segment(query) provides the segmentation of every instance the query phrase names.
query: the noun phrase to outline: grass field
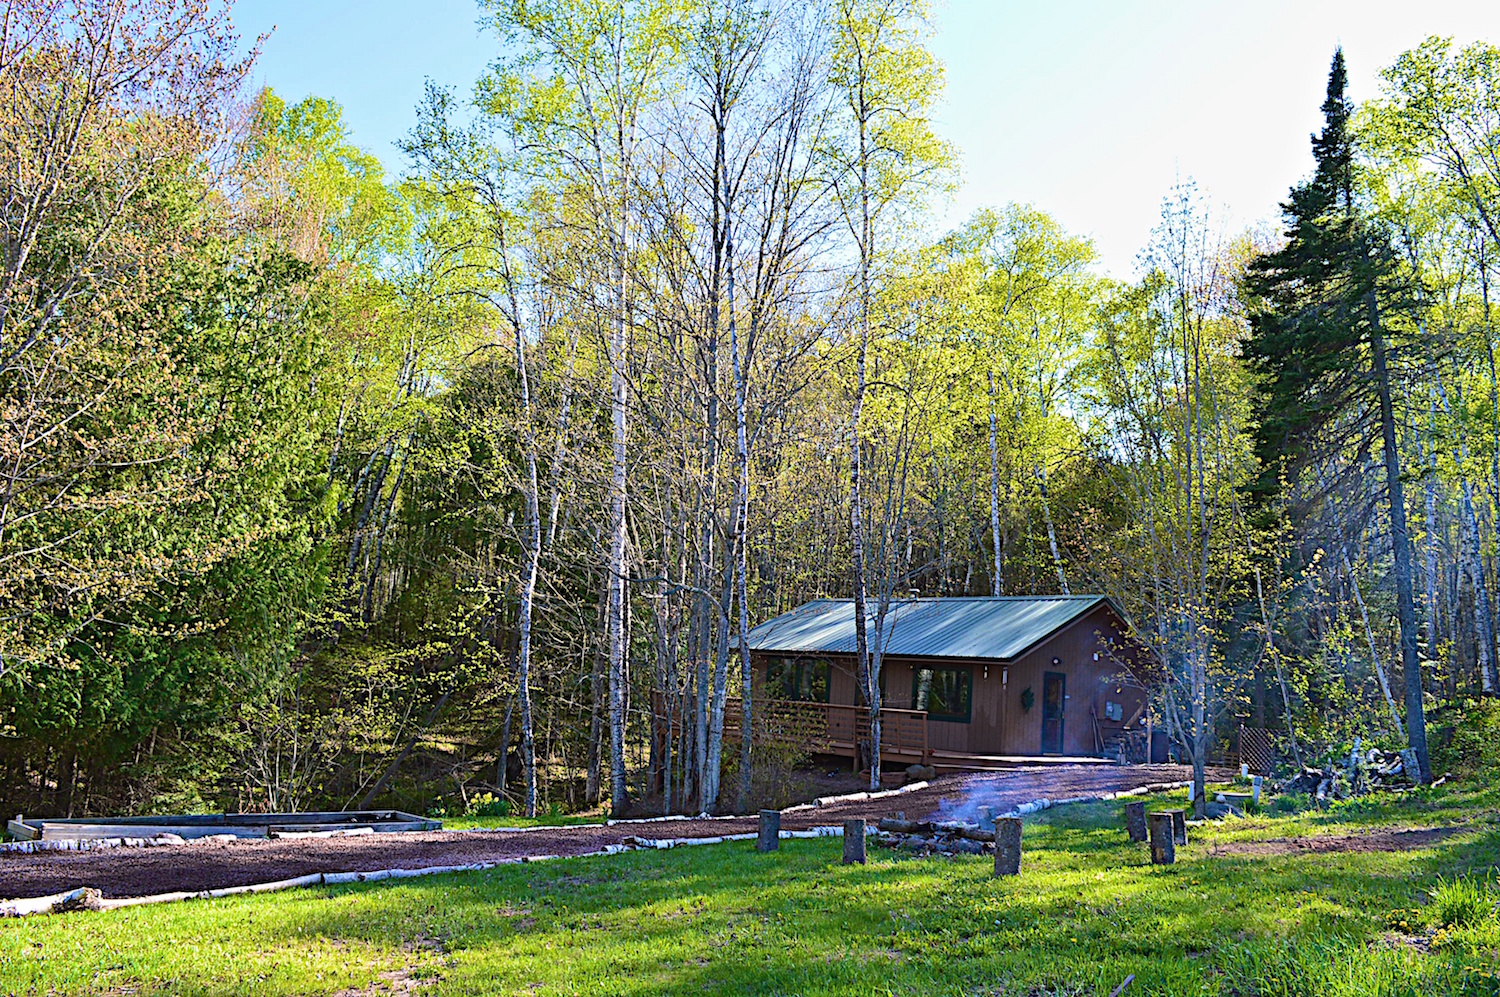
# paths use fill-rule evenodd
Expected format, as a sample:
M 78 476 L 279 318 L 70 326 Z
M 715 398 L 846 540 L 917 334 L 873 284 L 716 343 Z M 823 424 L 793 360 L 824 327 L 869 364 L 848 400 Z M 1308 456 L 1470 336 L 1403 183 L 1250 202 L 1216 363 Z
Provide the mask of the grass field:
M 1023 876 L 995 881 L 989 858 L 909 859 L 872 846 L 868 866 L 843 867 L 837 839 L 785 841 L 779 854 L 757 855 L 749 842 L 556 861 L 469 874 L 0 923 L 0 992 L 15 994 L 704 994 L 1107 994 L 1131 973 L 1137 978 L 1125 994 L 1404 995 L 1500 993 L 1500 889 L 1493 872 L 1500 859 L 1500 792 L 1446 788 L 1290 816 L 1258 817 L 1197 829 L 1174 867 L 1152 868 L 1143 847 L 1121 841 L 1119 804 L 1076 805 L 1027 819 Z M 1402 852 L 1210 856 L 1213 843 L 1390 828 L 1456 824 L 1467 829 L 1428 848 Z

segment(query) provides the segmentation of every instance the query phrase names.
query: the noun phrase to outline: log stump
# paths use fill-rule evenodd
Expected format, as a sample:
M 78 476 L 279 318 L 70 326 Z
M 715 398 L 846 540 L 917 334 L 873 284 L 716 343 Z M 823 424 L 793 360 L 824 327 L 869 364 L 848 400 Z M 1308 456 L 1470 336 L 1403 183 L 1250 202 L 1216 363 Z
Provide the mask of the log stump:
M 767 852 L 777 850 L 779 846 L 780 821 L 781 813 L 777 810 L 760 810 L 759 815 L 759 830 L 756 848 L 757 852 Z
M 1130 842 L 1141 843 L 1147 841 L 1148 836 L 1145 806 L 1143 801 L 1125 803 L 1124 813 L 1126 826 Z
M 1019 817 L 995 817 L 995 839 L 996 845 L 994 873 L 995 877 L 1019 875 L 1021 862 L 1022 822 Z
M 865 837 L 866 825 L 865 819 L 859 818 L 844 821 L 843 850 L 843 864 L 866 864 L 866 841 Z
M 1149 814 L 1149 829 L 1151 860 L 1153 864 L 1173 864 L 1175 860 L 1175 838 L 1173 816 L 1169 811 Z
M 1167 811 L 1172 817 L 1172 822 L 1174 841 L 1176 845 L 1183 846 L 1187 845 L 1186 820 L 1184 809 Z

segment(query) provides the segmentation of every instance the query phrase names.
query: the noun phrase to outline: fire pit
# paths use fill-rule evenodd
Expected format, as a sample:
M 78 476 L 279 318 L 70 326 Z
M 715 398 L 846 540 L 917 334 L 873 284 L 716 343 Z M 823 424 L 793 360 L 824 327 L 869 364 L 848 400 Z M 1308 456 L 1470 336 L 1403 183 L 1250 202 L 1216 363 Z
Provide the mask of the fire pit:
M 920 856 L 943 855 L 970 855 L 993 854 L 995 835 L 993 830 L 984 830 L 978 824 L 956 821 L 909 821 L 891 818 L 880 820 L 875 838 L 878 843 L 890 849 L 904 851 Z

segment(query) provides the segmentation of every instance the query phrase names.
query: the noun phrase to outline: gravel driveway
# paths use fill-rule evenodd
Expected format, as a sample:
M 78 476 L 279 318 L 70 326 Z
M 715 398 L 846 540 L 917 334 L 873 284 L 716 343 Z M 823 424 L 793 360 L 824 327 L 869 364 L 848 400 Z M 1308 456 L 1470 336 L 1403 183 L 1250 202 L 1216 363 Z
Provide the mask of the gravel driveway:
M 659 838 L 707 837 L 755 831 L 755 817 L 661 821 L 508 831 L 456 831 L 388 833 L 340 838 L 204 842 L 144 849 L 124 848 L 86 852 L 0 853 L 0 898 L 36 897 L 85 886 L 97 888 L 107 897 L 128 897 L 180 891 L 194 891 L 275 881 L 318 872 L 347 872 L 512 861 L 527 857 L 580 855 L 625 842 L 626 837 Z M 922 789 L 872 800 L 840 802 L 783 813 L 782 829 L 800 830 L 860 817 L 873 821 L 903 811 L 909 819 L 966 815 L 983 803 L 1001 811 L 1041 797 L 1056 799 L 1110 792 L 1191 778 L 1187 766 L 1080 765 L 1025 768 L 998 773 L 944 776 Z

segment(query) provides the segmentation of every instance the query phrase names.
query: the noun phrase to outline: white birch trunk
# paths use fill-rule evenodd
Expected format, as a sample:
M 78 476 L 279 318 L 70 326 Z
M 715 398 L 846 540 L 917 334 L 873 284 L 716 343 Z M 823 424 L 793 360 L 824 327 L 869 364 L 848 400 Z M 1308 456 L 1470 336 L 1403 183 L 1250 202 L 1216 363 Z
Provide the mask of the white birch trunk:
M 726 237 L 729 266 L 727 277 L 729 313 L 729 334 L 735 395 L 735 412 L 737 484 L 731 542 L 735 562 L 734 579 L 737 610 L 737 636 L 741 662 L 741 740 L 739 810 L 748 809 L 752 786 L 752 766 L 753 673 L 748 642 L 749 619 L 748 608 L 748 514 L 750 469 L 747 427 L 747 409 L 749 350 L 741 357 L 735 306 L 735 280 L 732 218 L 726 221 Z
M 1053 520 L 1050 510 L 1050 498 L 1045 467 L 1039 462 L 1036 466 L 1035 471 L 1038 480 L 1044 520 L 1052 558 L 1058 580 L 1059 587 L 1063 595 L 1071 595 L 1067 581 L 1056 537 Z
M 1428 616 L 1427 623 L 1428 656 L 1432 660 L 1437 660 L 1440 640 L 1438 586 L 1439 555 L 1437 533 L 1437 517 L 1435 405 L 1429 402 L 1429 436 L 1434 442 L 1425 448 L 1425 455 L 1419 451 L 1419 461 L 1425 466 L 1424 499 L 1425 548 L 1424 585 Z M 1419 439 L 1419 449 L 1423 445 Z
M 1482 690 L 1487 695 L 1494 694 L 1496 687 L 1494 675 L 1494 621 L 1481 549 L 1479 529 L 1473 498 L 1473 485 L 1467 475 L 1468 451 L 1465 433 L 1460 429 L 1459 441 L 1461 554 L 1465 573 L 1469 576 L 1474 594 L 1474 610 L 1477 651 L 1476 655 Z M 1452 412 L 1442 379 L 1438 377 L 1435 381 L 1445 413 L 1451 417 Z
M 1380 659 L 1366 607 L 1346 549 L 1341 549 L 1342 564 L 1351 584 L 1352 593 L 1360 610 L 1374 667 L 1382 693 L 1391 712 L 1394 727 L 1400 737 L 1405 740 L 1406 734 L 1399 710 L 1392 695 L 1384 667 Z
M 618 296 L 610 341 L 610 402 L 612 437 L 612 469 L 609 492 L 608 622 L 609 664 L 608 670 L 611 786 L 611 807 L 615 814 L 622 815 L 628 810 L 629 802 L 625 767 L 626 683 L 627 634 L 625 629 L 628 592 L 628 543 L 626 514 L 628 454 L 627 449 L 627 387 L 624 367 L 626 360 L 626 301 L 628 290 L 622 247 L 616 247 L 616 292 Z
M 526 511 L 525 539 L 518 616 L 519 643 L 518 650 L 518 698 L 520 707 L 522 762 L 525 781 L 525 815 L 534 818 L 537 808 L 537 786 L 534 737 L 530 683 L 532 621 L 542 539 L 535 437 L 532 421 L 529 381 L 522 330 L 512 291 L 513 328 L 520 396 L 526 479 L 524 483 Z
M 996 408 L 996 386 L 993 371 L 988 373 L 990 400 L 989 424 L 990 474 L 990 521 L 993 549 L 992 595 L 998 597 L 1003 594 L 1001 529 L 1000 524 L 998 448 L 998 432 Z

